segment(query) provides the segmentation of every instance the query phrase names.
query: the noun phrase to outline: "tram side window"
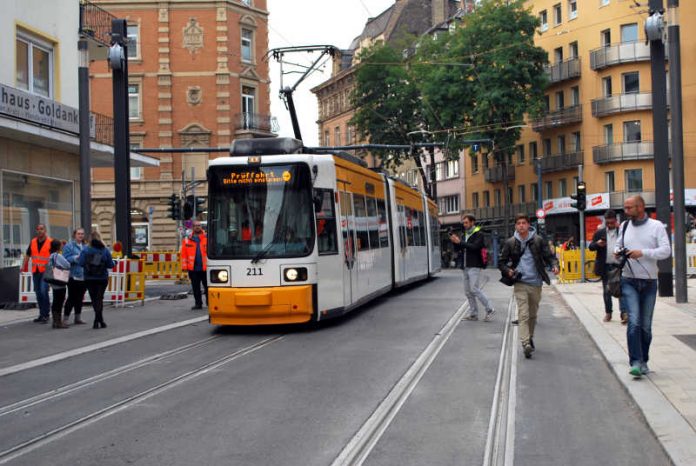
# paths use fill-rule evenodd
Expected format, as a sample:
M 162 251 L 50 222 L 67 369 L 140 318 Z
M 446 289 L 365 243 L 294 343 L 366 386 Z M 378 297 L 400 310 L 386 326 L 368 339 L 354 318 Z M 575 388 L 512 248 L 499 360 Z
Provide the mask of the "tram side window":
M 361 195 L 354 195 L 354 199 L 356 230 L 358 244 L 357 251 L 365 250 L 369 250 L 369 240 L 367 214 L 365 204 L 365 197 Z
M 421 212 L 417 210 L 413 210 L 413 224 L 414 246 L 423 246 L 424 244 L 423 237 L 422 232 L 423 234 L 422 223 L 422 216 Z
M 376 199 L 371 197 L 366 197 L 367 208 L 368 224 L 370 246 L 372 249 L 379 248 L 379 230 L 378 217 L 376 203 Z
M 398 220 L 399 224 L 398 226 L 399 230 L 400 246 L 402 249 L 406 247 L 406 216 L 404 206 L 398 204 Z
M 316 189 L 315 193 L 322 201 L 321 211 L 316 212 L 316 223 L 318 247 L 318 253 L 324 255 L 337 254 L 338 252 L 336 215 L 335 211 L 334 194 L 333 190 L 323 189 Z
M 387 219 L 387 215 L 384 200 L 378 198 L 377 203 L 378 224 L 379 242 L 379 247 L 389 247 L 389 233 Z
M 415 220 L 414 216 L 415 210 L 408 208 L 405 209 L 406 215 L 406 237 L 408 246 L 415 246 L 414 229 L 414 224 Z

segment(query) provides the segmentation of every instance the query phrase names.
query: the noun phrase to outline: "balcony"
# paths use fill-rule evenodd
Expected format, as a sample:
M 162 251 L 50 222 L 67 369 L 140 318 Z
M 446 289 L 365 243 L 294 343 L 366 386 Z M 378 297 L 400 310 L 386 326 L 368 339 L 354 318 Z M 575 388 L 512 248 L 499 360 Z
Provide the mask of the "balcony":
M 247 133 L 251 135 L 264 136 L 271 136 L 278 131 L 276 118 L 269 115 L 244 112 L 235 115 L 235 133 Z
M 111 43 L 112 19 L 117 18 L 105 10 L 86 0 L 80 0 L 79 31 L 79 35 L 84 38 L 88 39 L 88 46 L 91 59 L 105 59 L 108 47 Z
M 537 132 L 581 122 L 582 122 L 582 105 L 575 105 L 544 114 L 542 118 L 532 121 L 532 128 Z
M 627 161 L 654 159 L 654 146 L 653 141 L 640 141 L 638 142 L 628 142 L 597 146 L 593 147 L 593 161 L 597 164 L 603 164 Z
M 546 65 L 545 70 L 550 84 L 553 84 L 568 80 L 577 78 L 581 76 L 581 67 L 580 58 L 574 57 L 552 65 Z
M 492 168 L 485 169 L 485 175 L 484 177 L 486 182 L 493 183 L 500 182 L 504 181 L 503 172 L 503 165 L 499 165 Z M 507 182 L 515 179 L 515 166 L 507 166 Z
M 541 166 L 542 173 L 547 173 L 571 169 L 583 164 L 583 151 L 576 152 L 565 154 L 550 155 L 539 159 Z
M 655 191 L 648 191 L 630 192 L 622 191 L 620 192 L 612 192 L 609 194 L 610 198 L 610 208 L 615 209 L 623 209 L 623 205 L 625 200 L 629 197 L 640 195 L 644 200 L 647 207 L 655 207 Z
M 505 206 L 499 206 L 481 207 L 473 209 L 473 215 L 476 217 L 477 221 L 481 221 L 495 219 L 501 219 L 505 217 Z M 537 204 L 533 202 L 529 202 L 527 203 L 521 203 L 511 204 L 509 207 L 509 213 L 510 220 L 511 222 L 514 218 L 517 213 L 533 214 L 537 208 Z
M 590 65 L 593 70 L 600 70 L 610 66 L 625 63 L 632 63 L 650 60 L 650 46 L 642 42 L 629 42 L 605 46 L 595 49 L 590 52 Z
M 613 95 L 608 97 L 592 100 L 592 115 L 596 117 L 601 117 L 614 114 L 619 113 L 652 109 L 652 92 L 643 92 L 641 93 L 634 93 Z M 666 105 L 669 105 L 669 97 Z

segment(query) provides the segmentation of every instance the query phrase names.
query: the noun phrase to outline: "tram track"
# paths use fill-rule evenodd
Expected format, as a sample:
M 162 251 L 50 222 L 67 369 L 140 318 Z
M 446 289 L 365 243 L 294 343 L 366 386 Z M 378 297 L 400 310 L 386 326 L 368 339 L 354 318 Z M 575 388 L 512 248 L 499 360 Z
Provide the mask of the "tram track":
M 208 373 L 223 366 L 228 363 L 257 351 L 283 339 L 285 335 L 281 334 L 263 339 L 245 347 L 232 352 L 200 366 L 119 401 L 50 430 L 0 452 L 0 464 L 5 464 L 32 451 L 101 420 L 125 410 L 139 403 Z M 172 350 L 169 356 L 191 350 L 193 345 L 202 346 L 216 337 L 212 337 Z M 17 411 L 20 403 L 29 403 L 36 404 L 40 402 L 36 396 L 32 398 L 9 405 L 3 408 L 5 414 Z M 134 369 L 134 367 L 118 373 L 121 374 Z M 141 367 L 153 361 L 150 361 L 139 366 Z M 140 364 L 143 360 L 132 364 Z M 96 380 L 88 383 L 95 384 Z M 73 387 L 73 391 L 79 389 Z
M 456 329 L 468 307 L 468 303 L 464 303 L 458 309 L 448 320 L 386 396 L 331 464 L 331 466 L 359 466 L 366 460 L 372 450 L 389 426 L 439 353 Z

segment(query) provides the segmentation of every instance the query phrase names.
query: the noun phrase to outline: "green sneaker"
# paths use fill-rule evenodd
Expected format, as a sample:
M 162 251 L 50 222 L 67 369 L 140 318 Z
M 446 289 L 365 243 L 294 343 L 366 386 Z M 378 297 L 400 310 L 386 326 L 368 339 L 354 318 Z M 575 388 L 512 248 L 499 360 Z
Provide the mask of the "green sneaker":
M 642 377 L 642 373 L 641 368 L 639 365 L 635 365 L 631 367 L 629 371 L 629 374 L 636 378 L 640 378 Z

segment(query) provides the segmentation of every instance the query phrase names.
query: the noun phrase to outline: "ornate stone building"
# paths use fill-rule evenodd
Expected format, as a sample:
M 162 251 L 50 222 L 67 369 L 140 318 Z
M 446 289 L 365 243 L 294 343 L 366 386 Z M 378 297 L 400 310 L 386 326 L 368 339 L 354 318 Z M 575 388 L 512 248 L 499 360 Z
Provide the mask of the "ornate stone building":
M 228 147 L 234 138 L 272 137 L 269 97 L 269 68 L 263 58 L 268 49 L 268 13 L 265 0 L 95 0 L 101 7 L 128 21 L 130 143 L 133 148 L 180 147 Z M 200 152 L 181 154 L 159 154 L 159 168 L 131 169 L 133 249 L 161 250 L 176 247 L 178 243 L 177 223 L 168 217 L 167 198 L 182 191 L 182 173 L 186 182 L 203 181 L 195 188 L 198 196 L 206 196 L 205 174 L 209 157 L 217 157 L 215 153 Z M 113 170 L 95 168 L 93 179 L 93 218 L 107 241 L 114 237 L 114 208 Z M 111 74 L 104 62 L 90 65 L 92 108 L 101 113 L 112 114 Z

